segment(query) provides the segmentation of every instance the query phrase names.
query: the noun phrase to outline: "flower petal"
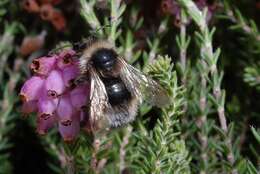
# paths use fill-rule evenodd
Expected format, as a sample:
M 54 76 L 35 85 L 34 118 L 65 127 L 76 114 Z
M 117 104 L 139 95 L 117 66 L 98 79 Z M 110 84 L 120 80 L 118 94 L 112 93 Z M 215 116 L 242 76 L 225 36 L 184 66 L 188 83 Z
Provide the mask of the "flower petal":
M 57 95 L 52 97 L 57 97 L 57 96 L 62 94 L 65 90 L 65 87 L 61 72 L 56 70 L 52 70 L 46 80 L 45 85 L 46 90 L 51 93 L 56 93 Z
M 24 102 L 21 109 L 21 111 L 22 113 L 27 114 L 34 112 L 37 112 L 37 101 L 35 100 L 30 100 L 32 101 Z
M 65 141 L 70 142 L 74 140 L 77 136 L 79 133 L 80 129 L 79 112 L 77 112 L 73 115 L 72 119 L 73 117 L 71 124 L 69 125 L 64 126 L 62 123 L 59 123 L 59 131 L 62 136 L 64 140 Z
M 79 72 L 79 68 L 75 65 L 71 65 L 71 66 L 65 68 L 62 72 L 64 82 L 66 87 L 68 87 L 72 86 L 72 81 L 78 76 Z
M 85 85 L 83 86 L 79 86 L 74 89 L 70 92 L 71 102 L 74 108 L 75 107 L 76 109 L 80 109 L 87 104 L 88 100 L 89 102 L 90 89 L 89 85 Z
M 59 119 L 61 123 L 61 124 L 66 125 L 71 124 L 72 121 L 73 107 L 70 100 L 70 96 L 68 95 L 63 95 L 60 99 L 57 109 L 57 111 L 56 112 Z
M 43 78 L 36 76 L 31 77 L 29 80 L 27 80 L 21 89 L 20 94 L 20 96 L 24 102 L 27 102 L 33 100 L 37 100 L 39 96 L 40 92 L 40 91 L 42 88 L 44 83 L 44 79 L 41 79 Z
M 57 98 L 52 98 L 47 96 L 46 92 L 43 92 L 43 93 L 39 99 L 38 102 L 38 110 L 40 114 L 47 114 L 52 115 L 56 109 L 58 104 L 59 99 Z
M 49 115 L 49 117 L 43 117 L 40 115 L 38 115 L 37 118 L 37 130 L 38 134 L 43 135 L 45 135 L 50 128 L 51 128 L 55 125 L 56 121 L 56 116 L 54 115 Z
M 74 51 L 70 49 L 69 50 L 65 50 L 63 51 L 59 54 L 59 58 L 57 64 L 57 66 L 61 69 L 62 69 L 69 66 L 74 64 L 76 62 L 73 59 L 74 54 L 75 56 L 75 51 Z
M 30 67 L 32 70 L 34 72 L 41 75 L 47 75 L 51 72 L 50 71 L 54 69 L 57 59 L 57 56 L 54 56 L 50 57 L 43 57 L 36 59 L 34 59 Z

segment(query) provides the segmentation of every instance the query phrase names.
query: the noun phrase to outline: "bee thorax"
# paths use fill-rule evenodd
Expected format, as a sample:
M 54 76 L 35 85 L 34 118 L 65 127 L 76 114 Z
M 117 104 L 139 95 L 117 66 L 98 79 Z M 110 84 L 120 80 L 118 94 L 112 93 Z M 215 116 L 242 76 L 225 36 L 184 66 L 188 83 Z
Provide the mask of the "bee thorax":
M 98 50 L 93 54 L 92 59 L 95 67 L 101 70 L 111 71 L 113 68 L 116 62 L 116 59 L 117 55 L 115 51 L 110 49 L 100 49 Z

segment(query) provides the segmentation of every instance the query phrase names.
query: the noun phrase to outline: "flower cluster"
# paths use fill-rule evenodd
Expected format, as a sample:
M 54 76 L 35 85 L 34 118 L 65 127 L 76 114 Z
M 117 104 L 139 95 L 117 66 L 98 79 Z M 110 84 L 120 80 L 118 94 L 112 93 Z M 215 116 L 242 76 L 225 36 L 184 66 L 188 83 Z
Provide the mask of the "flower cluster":
M 30 79 L 28 79 L 22 87 L 20 92 L 20 96 L 23 102 L 22 112 L 26 114 L 33 112 L 37 112 L 37 132 L 42 135 L 46 134 L 49 128 L 53 127 L 57 122 L 59 131 L 65 141 L 72 141 L 78 134 L 80 130 L 80 123 L 86 120 L 86 116 L 83 109 L 89 98 L 89 84 L 84 84 L 76 86 L 73 82 L 75 78 L 79 75 L 78 61 L 75 58 L 75 52 L 72 50 L 65 50 L 61 52 L 50 56 L 34 59 L 30 67 L 34 74 Z
M 62 12 L 54 7 L 54 5 L 60 4 L 61 0 L 24 0 L 22 4 L 23 8 L 27 11 L 31 13 L 35 13 L 40 15 L 41 19 L 51 22 L 52 24 L 56 29 L 56 30 L 61 31 L 65 29 L 66 25 L 66 20 Z

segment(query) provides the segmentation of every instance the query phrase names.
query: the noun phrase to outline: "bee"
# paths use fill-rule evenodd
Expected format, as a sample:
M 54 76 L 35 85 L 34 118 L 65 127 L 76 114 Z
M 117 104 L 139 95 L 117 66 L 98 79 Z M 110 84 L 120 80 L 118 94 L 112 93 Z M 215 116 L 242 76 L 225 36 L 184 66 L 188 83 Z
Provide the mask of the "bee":
M 81 54 L 79 57 L 80 77 L 76 80 L 81 83 L 86 80 L 90 80 L 90 97 L 88 111 L 89 125 L 91 125 L 91 129 L 112 128 L 120 127 L 134 121 L 137 114 L 138 106 L 144 101 L 145 101 L 154 106 L 161 107 L 167 105 L 169 98 L 167 92 L 154 80 L 126 62 L 123 57 L 118 54 L 113 44 L 106 40 L 94 39 L 93 38 L 87 40 L 82 43 L 78 43 L 73 47 Z

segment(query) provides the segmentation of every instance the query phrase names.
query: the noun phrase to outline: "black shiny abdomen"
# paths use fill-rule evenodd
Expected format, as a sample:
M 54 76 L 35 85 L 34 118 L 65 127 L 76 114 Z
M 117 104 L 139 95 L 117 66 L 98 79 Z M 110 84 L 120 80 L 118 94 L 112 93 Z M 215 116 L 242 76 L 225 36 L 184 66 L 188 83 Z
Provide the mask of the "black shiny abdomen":
M 106 89 L 107 94 L 109 99 L 109 103 L 112 105 L 119 104 L 126 100 L 130 99 L 131 95 L 129 91 L 127 89 L 124 84 L 121 80 L 122 79 L 116 78 L 112 78 L 114 79 L 103 79 Z
M 114 66 L 116 62 L 117 55 L 115 51 L 111 49 L 101 49 L 97 50 L 92 56 L 92 59 L 95 67 L 100 69 L 102 70 L 111 71 Z

